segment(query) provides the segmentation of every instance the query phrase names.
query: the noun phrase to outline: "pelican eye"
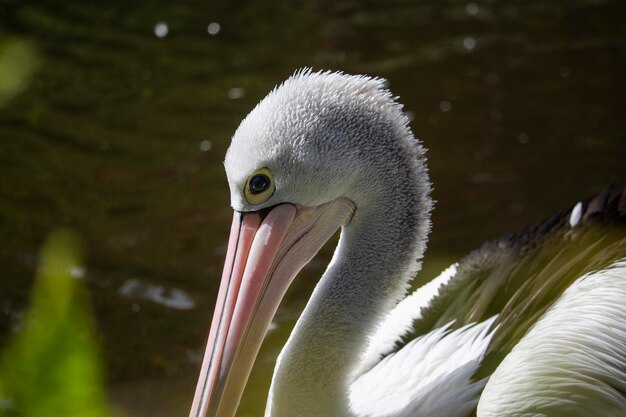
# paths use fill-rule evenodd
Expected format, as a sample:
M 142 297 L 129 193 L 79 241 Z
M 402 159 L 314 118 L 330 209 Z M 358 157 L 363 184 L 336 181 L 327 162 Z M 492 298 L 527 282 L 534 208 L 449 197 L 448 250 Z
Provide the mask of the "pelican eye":
M 270 184 L 270 179 L 266 175 L 262 174 L 257 174 L 250 178 L 250 192 L 253 194 L 260 194 L 268 188 Z
M 256 171 L 248 178 L 244 191 L 244 195 L 247 201 L 252 204 L 260 204 L 265 202 L 274 194 L 275 186 L 272 172 L 267 168 L 263 168 Z

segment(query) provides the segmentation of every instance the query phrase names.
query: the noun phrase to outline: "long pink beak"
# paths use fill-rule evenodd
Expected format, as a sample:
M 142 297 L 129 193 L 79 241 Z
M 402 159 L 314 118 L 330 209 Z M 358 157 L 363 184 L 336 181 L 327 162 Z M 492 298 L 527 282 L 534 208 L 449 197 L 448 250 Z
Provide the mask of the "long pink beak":
M 263 219 L 258 212 L 248 213 L 235 212 L 231 230 L 225 264 L 210 332 L 192 407 L 189 417 L 232 417 L 235 413 L 253 364 L 272 319 L 288 287 L 296 275 L 340 226 L 348 222 L 355 206 L 347 199 L 339 199 L 317 207 L 307 208 L 284 203 L 271 209 Z

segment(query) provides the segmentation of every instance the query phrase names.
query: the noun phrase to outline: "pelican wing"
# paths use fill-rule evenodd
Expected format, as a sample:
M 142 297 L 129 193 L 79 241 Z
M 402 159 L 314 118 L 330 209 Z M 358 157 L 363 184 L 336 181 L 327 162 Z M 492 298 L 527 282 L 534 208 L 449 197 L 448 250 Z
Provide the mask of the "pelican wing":
M 494 316 L 498 316 L 493 325 L 495 332 L 477 375 L 478 379 L 491 375 L 497 366 L 533 325 L 576 279 L 587 273 L 604 268 L 626 257 L 626 188 L 614 193 L 610 187 L 601 193 L 542 221 L 496 239 L 471 252 L 457 264 L 456 272 L 421 309 L 404 335 L 386 354 L 390 354 L 399 350 L 412 340 L 453 322 L 453 328 L 460 328 L 469 324 L 483 322 Z
M 367 372 L 358 377 L 350 387 L 350 407 L 354 414 L 360 417 L 391 417 L 410 416 L 433 417 L 441 416 L 454 417 L 465 417 L 477 406 L 478 395 L 486 383 L 486 379 L 474 381 L 473 376 L 480 363 L 493 334 L 488 331 L 496 317 L 484 322 L 452 330 L 450 324 L 413 340 L 401 350 L 387 356 Z
M 499 365 L 490 378 L 480 398 L 477 411 L 478 417 L 532 417 L 539 416 L 562 417 L 623 417 L 626 413 L 626 261 L 620 261 L 605 269 L 587 274 L 575 281 L 531 328 Z

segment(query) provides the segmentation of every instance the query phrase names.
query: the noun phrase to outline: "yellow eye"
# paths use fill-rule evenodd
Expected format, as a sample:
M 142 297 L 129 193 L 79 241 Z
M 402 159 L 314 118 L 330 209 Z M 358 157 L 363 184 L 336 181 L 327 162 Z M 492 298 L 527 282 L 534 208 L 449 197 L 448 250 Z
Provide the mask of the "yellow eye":
M 244 190 L 244 195 L 247 201 L 251 204 L 260 204 L 266 202 L 273 194 L 275 190 L 274 178 L 272 172 L 267 168 L 261 168 L 253 173 L 247 180 Z

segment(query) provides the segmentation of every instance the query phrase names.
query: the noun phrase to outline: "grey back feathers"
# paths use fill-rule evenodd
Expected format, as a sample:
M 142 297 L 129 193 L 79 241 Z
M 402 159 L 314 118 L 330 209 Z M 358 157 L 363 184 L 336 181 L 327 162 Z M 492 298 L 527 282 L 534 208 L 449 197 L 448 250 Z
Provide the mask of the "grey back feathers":
M 407 341 L 455 320 L 455 327 L 482 321 L 499 313 L 498 319 L 493 325 L 498 328 L 477 377 L 489 376 L 503 359 L 530 328 L 577 278 L 591 272 L 601 270 L 626 257 L 626 188 L 615 190 L 611 186 L 600 193 L 541 221 L 505 235 L 486 243 L 463 258 L 459 263 L 456 274 L 427 308 L 423 309 L 421 317 L 403 339 Z M 569 222 L 576 205 L 580 211 L 580 220 L 573 228 Z M 401 349 L 404 343 L 398 343 L 395 349 Z

